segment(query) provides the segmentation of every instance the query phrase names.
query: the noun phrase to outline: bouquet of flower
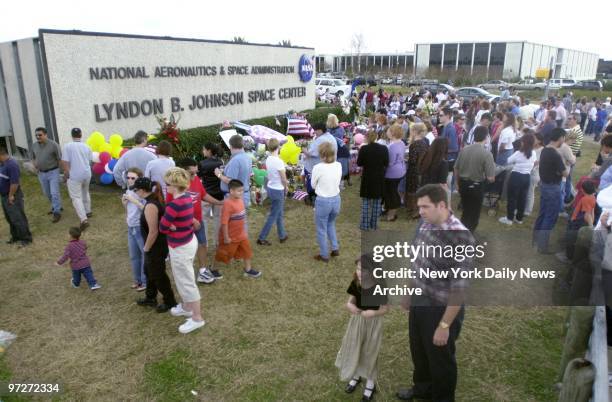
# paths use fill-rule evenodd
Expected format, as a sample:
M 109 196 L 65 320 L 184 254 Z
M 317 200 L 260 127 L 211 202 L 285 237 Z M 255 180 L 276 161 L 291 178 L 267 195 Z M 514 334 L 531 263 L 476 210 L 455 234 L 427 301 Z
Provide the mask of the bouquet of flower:
M 179 119 L 175 119 L 174 114 L 171 114 L 169 119 L 160 115 L 155 116 L 160 127 L 159 135 L 163 137 L 169 141 L 174 144 L 178 144 L 180 142 L 179 135 L 178 123 L 180 120 L 180 114 L 178 118 Z
M 180 120 L 180 114 L 177 119 L 172 113 L 169 118 L 167 118 L 161 115 L 156 115 L 155 117 L 160 127 L 157 137 L 158 140 L 167 140 L 172 144 L 174 149 L 173 156 L 178 158 L 182 158 L 188 156 L 189 147 L 188 144 L 182 144 L 180 137 L 180 129 L 177 127 Z

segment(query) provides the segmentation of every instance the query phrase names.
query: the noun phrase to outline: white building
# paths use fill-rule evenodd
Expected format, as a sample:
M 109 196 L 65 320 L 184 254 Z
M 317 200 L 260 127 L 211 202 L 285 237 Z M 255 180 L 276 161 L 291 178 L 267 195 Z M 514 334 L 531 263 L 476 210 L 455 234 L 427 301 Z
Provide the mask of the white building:
M 572 78 L 578 80 L 595 78 L 598 60 L 597 54 L 522 41 L 520 42 L 473 42 L 426 44 L 416 44 L 416 76 L 471 76 L 486 79 L 509 79 L 531 77 L 535 77 L 536 70 L 549 68 L 552 60 L 553 78 Z
M 427 78 L 468 76 L 483 79 L 510 79 L 535 77 L 537 69 L 549 69 L 552 58 L 553 78 L 594 79 L 596 74 L 598 59 L 597 54 L 522 41 L 515 42 L 465 42 L 426 44 L 416 44 L 414 52 L 392 53 L 375 53 L 331 55 L 317 55 L 317 72 L 332 70 L 336 72 L 359 74 L 371 73 L 406 74 Z

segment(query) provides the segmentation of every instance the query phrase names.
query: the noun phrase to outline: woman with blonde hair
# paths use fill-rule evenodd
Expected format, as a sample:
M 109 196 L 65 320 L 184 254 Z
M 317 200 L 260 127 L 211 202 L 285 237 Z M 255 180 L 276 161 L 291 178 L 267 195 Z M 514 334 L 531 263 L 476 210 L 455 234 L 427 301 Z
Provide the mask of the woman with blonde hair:
M 186 191 L 190 184 L 190 174 L 183 169 L 175 167 L 168 170 L 164 176 L 167 192 L 173 196 L 173 200 L 167 204 L 164 214 L 160 222 L 159 231 L 167 236 L 171 266 L 175 284 L 183 302 L 170 309 L 171 315 L 188 317 L 184 324 L 179 326 L 179 332 L 186 334 L 204 326 L 205 322 L 202 317 L 200 307 L 200 294 L 196 282 L 193 266 L 194 259 L 198 246 L 194 233 L 193 221 L 194 211 L 192 197 Z
M 311 182 L 317 196 L 315 202 L 315 219 L 317 239 L 319 246 L 319 253 L 313 258 L 319 261 L 328 262 L 330 257 L 334 257 L 339 256 L 339 246 L 336 233 L 335 222 L 341 208 L 340 190 L 339 186 L 341 181 L 342 169 L 340 164 L 336 160 L 335 151 L 331 143 L 324 142 L 319 145 L 318 150 L 321 162 L 315 165 L 312 172 Z M 328 240 L 331 244 L 331 253 L 329 253 Z
M 416 193 L 420 185 L 420 173 L 418 167 L 423 157 L 426 153 L 429 147 L 428 141 L 424 138 L 427 133 L 427 128 L 425 124 L 421 123 L 415 123 L 410 127 L 409 146 L 408 163 L 406 177 L 406 185 L 405 204 L 407 208 L 409 216 L 415 219 L 419 217 L 418 211 L 416 205 Z
M 387 136 L 390 142 L 388 146 L 389 158 L 389 162 L 385 174 L 383 202 L 388 221 L 395 221 L 397 218 L 396 210 L 400 207 L 401 201 L 398 190 L 399 183 L 406 173 L 405 156 L 405 145 L 402 140 L 403 136 L 403 132 L 401 126 L 394 124 L 387 131 Z

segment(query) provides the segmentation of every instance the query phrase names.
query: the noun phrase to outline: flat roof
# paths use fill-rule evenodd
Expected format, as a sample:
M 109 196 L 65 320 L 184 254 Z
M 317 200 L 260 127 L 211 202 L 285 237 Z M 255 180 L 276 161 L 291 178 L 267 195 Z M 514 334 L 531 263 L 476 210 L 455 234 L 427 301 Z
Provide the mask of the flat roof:
M 213 40 L 194 38 L 182 38 L 167 36 L 156 36 L 132 34 L 114 33 L 96 32 L 76 30 L 62 30 L 41 28 L 39 31 L 39 37 L 45 34 L 59 34 L 85 36 L 116 37 L 120 38 L 143 39 L 163 40 L 196 42 L 213 43 L 235 45 L 261 46 L 268 47 L 287 48 L 300 49 L 315 50 L 311 47 L 291 46 L 285 46 L 277 44 L 266 44 L 245 42 L 243 43 L 239 43 L 231 41 L 221 40 Z
M 578 50 L 559 46 L 545 44 L 527 41 L 525 40 L 510 40 L 508 41 L 460 41 L 442 42 L 420 43 L 415 44 L 415 49 L 420 45 L 424 45 L 461 44 L 472 44 L 505 43 L 528 43 L 534 45 L 545 46 L 559 49 L 568 50 L 599 56 L 598 53 L 588 52 L 582 50 Z

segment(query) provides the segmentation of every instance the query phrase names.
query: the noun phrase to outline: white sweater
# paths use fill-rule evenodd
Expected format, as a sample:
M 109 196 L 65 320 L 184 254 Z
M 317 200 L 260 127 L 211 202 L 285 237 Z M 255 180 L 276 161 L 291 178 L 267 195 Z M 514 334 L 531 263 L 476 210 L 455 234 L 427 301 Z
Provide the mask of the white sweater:
M 315 165 L 312 172 L 311 180 L 311 184 L 314 189 L 317 196 L 326 197 L 332 197 L 338 195 L 340 191 L 339 187 L 342 174 L 342 168 L 340 163 L 336 161 L 332 163 L 324 163 L 322 162 Z
M 528 160 L 524 153 L 520 151 L 516 151 L 509 157 L 507 163 L 513 165 L 512 171 L 523 174 L 530 174 L 533 169 L 534 165 L 537 160 L 537 158 L 535 150 L 532 150 L 531 156 Z

